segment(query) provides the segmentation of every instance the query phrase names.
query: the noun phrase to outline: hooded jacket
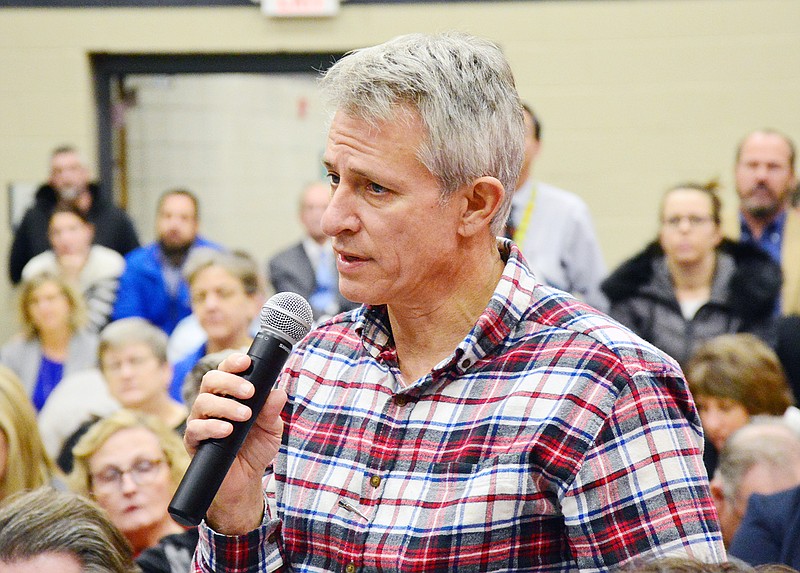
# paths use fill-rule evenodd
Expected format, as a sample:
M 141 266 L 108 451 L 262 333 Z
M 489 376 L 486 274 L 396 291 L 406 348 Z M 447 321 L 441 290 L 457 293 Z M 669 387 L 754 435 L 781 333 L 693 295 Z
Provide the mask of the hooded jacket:
M 776 313 L 781 287 L 781 271 L 779 266 L 759 247 L 724 239 L 717 250 L 717 260 L 709 299 L 690 320 L 683 318 L 663 251 L 658 242 L 653 242 L 643 251 L 620 265 L 602 284 L 601 288 L 610 301 L 610 315 L 684 365 L 701 342 L 722 334 L 750 331 L 772 346 L 776 343 Z
M 57 191 L 46 183 L 37 190 L 34 203 L 26 212 L 14 236 L 9 257 L 9 276 L 12 283 L 17 284 L 21 280 L 22 270 L 27 262 L 35 256 L 51 248 L 48 237 L 49 220 L 58 200 Z M 126 213 L 103 196 L 98 185 L 91 183 L 88 188 L 92 198 L 92 203 L 86 219 L 94 225 L 95 234 L 94 243 L 110 248 L 124 255 L 139 246 L 139 239 L 132 221 Z

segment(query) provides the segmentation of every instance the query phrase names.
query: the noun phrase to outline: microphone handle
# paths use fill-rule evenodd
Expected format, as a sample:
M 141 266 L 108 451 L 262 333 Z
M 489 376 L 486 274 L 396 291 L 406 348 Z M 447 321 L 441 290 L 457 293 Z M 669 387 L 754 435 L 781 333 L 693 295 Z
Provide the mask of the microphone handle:
M 240 401 L 251 409 L 253 415 L 245 422 L 233 422 L 233 432 L 223 439 L 208 439 L 200 443 L 193 458 L 174 495 L 168 509 L 171 516 L 180 524 L 186 526 L 197 526 L 203 518 L 217 493 L 252 425 L 263 407 L 278 376 L 292 348 L 290 344 L 266 330 L 258 333 L 248 351 L 252 364 L 240 375 L 255 385 L 255 393 L 249 399 Z

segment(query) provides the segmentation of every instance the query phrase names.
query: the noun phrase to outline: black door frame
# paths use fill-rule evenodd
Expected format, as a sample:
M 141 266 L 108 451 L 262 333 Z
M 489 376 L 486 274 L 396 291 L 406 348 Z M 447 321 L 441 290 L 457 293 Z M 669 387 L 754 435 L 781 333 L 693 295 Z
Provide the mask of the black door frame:
M 175 54 L 91 53 L 90 58 L 93 76 L 96 111 L 97 149 L 99 181 L 103 182 L 102 191 L 110 200 L 113 194 L 113 167 L 112 83 L 131 74 L 146 74 L 161 75 L 239 73 L 265 74 L 276 73 L 301 73 L 318 74 L 329 67 L 343 53 L 255 53 Z

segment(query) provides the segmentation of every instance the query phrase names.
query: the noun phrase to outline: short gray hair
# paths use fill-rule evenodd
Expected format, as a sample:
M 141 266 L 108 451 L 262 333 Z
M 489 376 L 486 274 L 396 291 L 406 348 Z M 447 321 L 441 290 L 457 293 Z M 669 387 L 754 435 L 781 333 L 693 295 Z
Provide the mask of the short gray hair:
M 374 124 L 393 119 L 400 106 L 417 113 L 426 130 L 426 139 L 417 152 L 418 158 L 441 183 L 443 201 L 460 186 L 483 176 L 497 177 L 506 190 L 505 200 L 492 223 L 492 232 L 498 236 L 505 224 L 524 155 L 524 130 L 523 113 L 510 65 L 498 47 L 488 40 L 457 32 L 449 32 L 435 35 L 413 34 L 401 36 L 380 45 L 351 52 L 332 66 L 321 79 L 322 90 L 333 110 Z
M 88 499 L 78 494 L 56 490 L 50 487 L 43 487 L 11 497 L 0 509 L 0 563 L 11 564 L 31 559 L 46 553 L 64 553 L 76 558 L 85 573 L 135 573 L 141 571 L 133 560 L 131 548 L 124 536 L 111 522 L 104 511 Z
M 222 251 L 208 247 L 200 247 L 192 250 L 184 266 L 183 275 L 191 288 L 199 273 L 209 267 L 219 267 L 240 281 L 246 294 L 250 295 L 261 294 L 264 290 L 257 263 L 249 253 L 240 250 L 230 251 Z
M 117 350 L 135 344 L 146 344 L 161 364 L 167 363 L 167 353 L 168 337 L 164 331 L 150 323 L 145 319 L 138 317 L 127 317 L 110 323 L 100 332 L 98 352 L 99 363 L 102 370 L 102 356 L 109 350 Z
M 768 467 L 777 475 L 784 476 L 789 472 L 800 472 L 800 437 L 794 429 L 784 422 L 783 417 L 771 416 L 758 416 L 754 421 L 741 428 L 729 437 L 720 453 L 717 469 L 714 477 L 720 482 L 725 496 L 731 503 L 735 504 L 743 477 L 753 468 L 760 465 Z

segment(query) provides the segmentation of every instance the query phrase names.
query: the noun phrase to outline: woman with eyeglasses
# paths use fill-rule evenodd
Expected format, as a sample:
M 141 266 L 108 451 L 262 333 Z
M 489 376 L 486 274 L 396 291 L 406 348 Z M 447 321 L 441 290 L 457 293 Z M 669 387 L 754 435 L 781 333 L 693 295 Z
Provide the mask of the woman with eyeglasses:
M 139 565 L 145 573 L 163 572 L 174 573 L 189 571 L 192 556 L 197 540 L 197 528 L 185 529 L 174 521 L 168 513 L 168 505 L 189 463 L 189 458 L 179 436 L 158 418 L 145 416 L 123 409 L 95 423 L 73 448 L 74 466 L 68 480 L 72 489 L 95 500 L 130 542 Z
M 781 268 L 764 252 L 758 248 L 724 238 L 721 229 L 721 202 L 716 192 L 716 181 L 705 184 L 688 183 L 668 189 L 661 200 L 659 238 L 647 246 L 645 250 L 623 263 L 601 285 L 610 302 L 610 315 L 684 365 L 700 342 L 722 334 L 751 332 L 772 346 L 775 341 L 775 328 L 781 285 Z

